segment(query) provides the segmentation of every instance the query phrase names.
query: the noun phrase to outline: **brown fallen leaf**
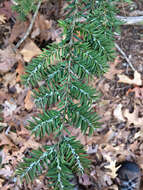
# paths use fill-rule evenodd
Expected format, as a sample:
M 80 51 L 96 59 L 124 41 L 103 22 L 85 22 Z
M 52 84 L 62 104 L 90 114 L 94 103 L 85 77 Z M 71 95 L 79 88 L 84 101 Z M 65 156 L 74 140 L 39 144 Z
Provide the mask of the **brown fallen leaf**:
M 83 174 L 83 175 L 79 177 L 79 183 L 83 185 L 87 186 L 92 184 L 90 180 L 88 175 L 87 174 Z
M 0 7 L 0 14 L 5 15 L 5 16 L 7 19 L 8 21 L 11 17 L 15 17 L 15 19 L 18 15 L 15 10 L 14 12 L 11 7 L 13 5 L 12 1 L 5 1 L 4 0 L 3 5 L 4 6 Z M 1 0 L 0 2 L 2 2 Z
M 33 32 L 31 34 L 31 38 L 33 38 L 33 39 L 38 36 L 40 37 L 40 41 L 46 40 L 47 41 L 52 37 L 51 34 L 52 25 L 53 21 L 51 20 L 46 20 L 44 16 L 40 14 L 38 14 L 35 21 Z
M 20 56 L 15 53 L 12 47 L 13 46 L 8 46 L 6 49 L 2 50 L 0 48 L 0 73 L 5 73 L 9 71 L 20 58 Z
M 138 98 L 143 99 L 143 87 L 140 87 L 136 86 L 132 89 L 129 89 L 126 94 L 127 95 L 132 92 L 135 92 L 135 98 Z
M 18 145 L 22 143 L 23 139 L 23 138 L 19 136 L 15 133 L 10 131 L 7 135 L 7 136 L 11 141 L 12 142 L 14 143 L 12 144 Z
M 2 190 L 6 190 L 8 189 L 3 189 L 4 179 L 0 178 L 0 189 Z
M 110 189 L 113 190 L 119 190 L 119 187 L 118 186 L 114 184 L 115 185 L 110 186 Z M 105 188 L 102 190 L 109 190 L 109 187 Z
M 120 63 L 120 58 L 118 57 L 117 56 L 114 62 L 115 63 L 111 63 L 110 66 L 109 70 L 105 73 L 107 74 L 104 74 L 104 78 L 105 77 L 110 80 L 112 80 L 114 78 L 115 74 L 119 74 L 123 72 L 122 70 L 116 68 L 117 64 Z
M 109 185 L 109 186 L 113 184 L 113 183 L 110 176 L 106 174 L 106 172 L 102 170 L 99 166 L 96 166 L 96 169 L 92 171 L 91 175 L 97 183 L 98 184 L 100 185 L 98 186 L 102 188 L 99 188 L 99 189 L 105 190 L 108 185 Z M 97 190 L 98 188 L 96 189 L 95 187 L 95 190 Z M 108 188 L 109 190 L 109 187 Z
M 18 66 L 16 70 L 16 71 L 18 74 L 16 78 L 16 82 L 22 81 L 21 80 L 21 75 L 23 75 L 25 71 L 23 63 L 20 61 L 19 60 Z
M 5 168 L 1 168 L 0 171 L 0 176 L 5 177 L 3 178 L 8 178 L 12 176 L 13 172 L 9 166 L 10 165 L 5 165 Z
M 41 145 L 41 144 L 35 141 L 35 137 L 33 136 L 29 136 L 31 137 L 27 140 L 26 140 L 22 139 L 24 140 L 20 143 L 23 144 L 20 149 L 19 148 L 16 152 L 15 150 L 12 155 L 13 159 L 14 159 L 15 156 L 17 158 L 16 161 L 14 160 L 16 162 L 21 162 L 24 156 L 24 152 L 27 148 L 31 149 L 29 148 L 33 149 L 37 149 L 42 146 Z M 11 156 L 8 158 L 6 159 L 12 159 L 10 158 Z
M 6 89 L 9 84 L 9 87 L 17 85 L 16 84 L 16 72 L 10 73 L 12 72 L 9 72 L 7 73 L 3 76 L 4 86 Z
M 29 90 L 24 101 L 25 105 L 25 107 L 28 111 L 32 110 L 35 104 L 34 103 L 32 99 L 32 93 L 33 95 L 32 91 Z
M 16 110 L 17 106 L 15 102 L 13 101 L 8 101 L 6 100 L 3 105 L 4 107 L 3 112 L 2 110 L 4 117 L 5 118 L 9 116 L 12 116 L 14 111 Z
M 117 171 L 120 167 L 121 166 L 116 167 L 116 160 L 112 160 L 112 159 L 109 155 L 105 154 L 104 156 L 106 159 L 108 163 L 109 161 L 109 165 L 105 166 L 103 166 L 111 171 L 107 173 L 112 177 L 110 178 L 114 178 L 113 179 L 117 177 Z
M 2 185 L 1 190 L 8 190 L 13 188 L 13 184 L 9 184 L 7 183 L 4 185 Z M 15 188 L 15 190 L 19 190 L 17 189 Z
M 0 146 L 5 145 L 9 145 L 11 147 L 15 146 L 14 145 L 11 141 L 6 135 L 5 132 L 1 132 L 3 133 L 0 133 Z
M 24 61 L 28 62 L 31 61 L 32 58 L 39 55 L 40 53 L 41 55 L 41 50 L 39 48 L 32 40 L 28 40 L 24 47 L 23 48 L 20 52 L 23 56 L 24 60 Z
M 7 18 L 3 15 L 0 15 L 0 23 L 4 23 L 3 24 L 5 23 Z
M 125 118 L 123 117 L 122 108 L 123 105 L 122 104 L 118 104 L 113 113 L 114 117 L 118 120 L 121 121 L 125 121 Z
M 27 21 L 23 22 L 21 22 L 21 21 L 17 19 L 16 22 L 13 27 L 12 30 L 9 40 L 10 43 L 13 43 L 18 37 L 22 38 L 27 30 L 27 29 L 29 25 L 29 23 Z
M 4 140 L 7 141 L 8 142 L 4 142 L 3 143 L 3 150 L 2 148 L 3 154 L 3 158 L 2 163 L 4 164 L 8 164 L 10 161 L 14 168 L 16 166 L 18 162 L 22 161 L 23 156 L 24 158 L 24 153 L 27 148 L 36 149 L 38 149 L 41 145 L 41 144 L 35 141 L 35 137 L 32 135 L 33 136 L 28 135 L 29 137 L 27 139 L 23 138 L 18 135 L 15 133 L 13 138 L 12 135 L 13 133 L 10 132 L 10 135 L 12 136 L 6 136 L 8 138 Z M 13 144 L 12 141 L 14 140 L 18 141 L 17 142 Z M 14 145 L 17 144 L 18 146 L 18 147 Z M 6 143 L 9 142 L 10 140 L 11 144 L 10 143 Z M 17 139 L 16 140 L 16 135 L 17 135 Z M 5 136 L 3 137 L 5 138 Z M 10 139 L 11 137 L 11 141 Z
M 11 96 L 7 93 L 3 91 L 0 91 L 0 104 L 2 104 L 6 98 L 6 96 L 9 100 L 10 97 Z
M 127 76 L 123 74 L 122 75 L 118 75 L 119 79 L 119 81 L 117 82 L 122 83 L 132 84 L 140 86 L 142 85 L 141 74 L 136 71 L 134 73 L 134 79 L 131 79 Z
M 134 110 L 131 114 L 128 109 L 125 109 L 123 113 L 124 117 L 126 117 L 129 124 L 134 124 L 136 126 L 141 127 L 143 124 L 143 117 L 139 118 L 141 117 L 138 117 L 139 111 L 139 107 L 135 106 L 134 105 Z
M 137 161 L 137 162 L 143 171 L 143 155 L 140 155 L 140 156 Z

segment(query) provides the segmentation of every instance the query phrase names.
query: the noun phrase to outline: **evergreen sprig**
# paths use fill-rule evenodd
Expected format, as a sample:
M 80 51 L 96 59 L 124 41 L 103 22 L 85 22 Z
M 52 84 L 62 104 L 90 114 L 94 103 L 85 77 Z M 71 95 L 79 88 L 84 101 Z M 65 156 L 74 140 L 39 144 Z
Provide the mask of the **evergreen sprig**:
M 50 146 L 43 146 L 41 149 L 32 151 L 28 158 L 24 158 L 24 161 L 19 165 L 16 173 L 20 176 L 21 179 L 24 178 L 32 180 L 44 171 L 47 171 L 47 177 L 51 180 L 52 186 L 57 190 L 73 189 L 73 186 L 70 182 L 71 178 L 76 174 L 83 174 L 85 168 L 89 165 L 89 161 L 81 143 L 70 135 L 69 126 L 80 129 L 85 134 L 93 135 L 95 130 L 100 125 L 98 121 L 99 118 L 93 109 L 92 104 L 97 100 L 98 96 L 95 90 L 88 83 L 91 78 L 95 75 L 100 76 L 107 71 L 108 66 L 107 62 L 113 59 L 114 55 L 114 40 L 113 42 L 114 37 L 113 33 L 118 27 L 120 23 L 116 20 L 114 3 L 110 0 L 103 0 L 97 1 L 93 0 L 89 1 L 85 0 L 68 0 L 68 5 L 66 9 L 67 14 L 64 20 L 59 20 L 59 25 L 63 28 L 62 39 L 58 44 L 53 43 L 44 50 L 40 56 L 32 60 L 26 68 L 26 73 L 23 77 L 24 84 L 33 88 L 34 97 L 36 105 L 44 111 L 36 117 L 33 118 L 33 121 L 29 121 L 28 129 L 37 137 L 41 138 L 47 134 L 49 135 L 52 133 L 55 138 L 53 138 L 54 144 Z
M 46 176 L 51 179 L 53 187 L 54 185 L 56 189 L 60 189 L 60 190 L 72 187 L 71 189 L 73 189 L 73 187 L 70 181 L 73 177 L 73 173 L 79 173 L 83 174 L 84 170 L 84 167 L 89 165 L 89 163 L 88 159 L 86 159 L 87 155 L 86 155 L 83 147 L 78 140 L 77 142 L 74 137 L 66 137 L 65 135 L 59 143 L 49 146 L 44 146 L 40 149 L 36 150 L 34 150 L 30 153 L 29 158 L 24 158 L 24 162 L 20 163 L 18 167 L 18 169 L 16 173 L 20 176 L 21 180 L 24 176 L 25 177 L 27 182 L 29 182 L 29 180 L 32 180 L 43 172 L 43 171 L 48 170 Z
M 26 16 L 30 13 L 28 12 L 34 12 L 36 9 L 36 3 L 39 1 L 37 0 L 14 0 L 14 6 L 13 4 L 12 9 L 18 13 L 19 14 L 19 18 L 22 20 L 25 20 Z

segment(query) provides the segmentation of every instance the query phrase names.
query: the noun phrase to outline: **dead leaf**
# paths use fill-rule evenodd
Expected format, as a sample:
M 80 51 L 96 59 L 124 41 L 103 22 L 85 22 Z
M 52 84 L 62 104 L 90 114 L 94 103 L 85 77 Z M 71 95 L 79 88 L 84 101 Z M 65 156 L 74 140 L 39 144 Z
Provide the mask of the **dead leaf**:
M 5 73 L 9 71 L 20 58 L 20 57 L 16 55 L 16 54 L 11 46 L 8 46 L 6 49 L 2 50 L 0 50 L 0 71 L 1 73 Z
M 51 20 L 46 20 L 44 16 L 40 14 L 38 14 L 36 18 L 34 28 L 32 33 L 31 34 L 31 38 L 33 38 L 33 39 L 38 36 L 40 37 L 40 41 L 44 41 L 43 40 L 47 41 L 52 37 L 51 34 L 52 25 L 53 21 Z
M 110 176 L 105 173 L 105 171 L 104 171 L 98 166 L 95 167 L 97 168 L 93 171 L 92 171 L 91 175 L 94 179 L 99 185 L 99 187 L 103 187 L 98 189 L 102 189 L 105 190 L 105 187 L 107 187 L 107 185 L 112 185 L 113 183 Z
M 8 73 L 7 73 L 3 76 L 4 86 L 6 89 L 9 84 L 9 88 L 11 86 L 15 86 L 16 84 L 16 72 L 10 73 L 12 72 Z
M 5 145 L 9 145 L 11 147 L 15 146 L 14 145 L 11 141 L 6 135 L 4 131 L 1 133 L 0 134 L 0 146 Z
M 60 34 L 62 34 L 62 28 L 58 28 L 60 29 L 51 29 L 51 37 L 52 41 L 56 41 L 56 43 L 60 43 L 62 39 L 65 39 L 65 36 Z
M 9 116 L 12 116 L 13 112 L 16 110 L 17 106 L 15 102 L 9 101 L 6 100 L 3 105 L 4 107 L 3 112 L 2 110 L 4 117 L 5 118 Z
M 83 174 L 83 175 L 79 177 L 79 183 L 83 185 L 87 186 L 92 184 L 90 180 L 88 175 L 87 174 Z
M 124 75 L 118 75 L 119 79 L 119 81 L 117 82 L 122 83 L 132 84 L 140 86 L 142 85 L 141 74 L 136 71 L 134 73 L 134 79 L 131 79 L 127 76 L 123 74 Z
M 111 63 L 110 66 L 109 70 L 104 74 L 104 78 L 105 77 L 110 80 L 112 80 L 114 78 L 115 74 L 119 74 L 123 72 L 123 71 L 116 68 L 117 64 L 120 63 L 120 58 L 118 57 L 120 56 L 116 57 L 114 63 Z
M 40 30 L 41 29 L 37 28 L 31 33 L 31 38 L 33 39 L 40 35 Z
M 35 137 L 33 136 L 28 135 L 26 136 L 29 138 L 25 139 L 24 138 L 17 136 L 16 132 L 12 138 L 13 132 L 9 132 L 11 133 L 10 136 L 6 136 L 5 133 L 1 136 L 0 134 L 0 141 L 2 137 L 3 139 L 4 137 L 3 143 L 0 144 L 0 145 L 4 145 L 2 152 L 3 150 L 4 159 L 2 161 L 3 164 L 8 164 L 10 161 L 14 168 L 16 166 L 18 162 L 21 162 L 23 157 L 24 157 L 24 151 L 28 148 L 34 149 L 38 149 L 41 145 L 41 144 L 35 141 Z M 13 144 L 12 141 L 14 140 L 18 141 L 17 142 Z M 16 144 L 19 145 L 18 148 L 14 145 Z M 16 139 L 17 138 L 19 139 Z
M 8 189 L 3 189 L 3 187 L 4 179 L 0 178 L 0 186 L 1 190 L 6 190 Z M 8 186 L 8 188 L 9 188 L 9 187 Z
M 7 183 L 4 185 L 2 185 L 1 190 L 8 190 L 13 188 L 13 184 L 9 184 Z M 19 190 L 17 189 L 15 188 L 15 190 Z
M 140 155 L 137 161 L 137 165 L 138 163 L 139 165 L 143 171 L 143 155 Z
M 113 184 L 110 188 L 112 190 L 119 190 L 119 187 L 118 186 L 114 184 L 114 186 Z M 106 189 L 103 190 L 109 190 L 109 188 Z
M 20 143 L 22 144 L 21 148 L 16 151 L 14 151 L 12 155 L 13 159 L 14 159 L 15 156 L 17 158 L 16 161 L 14 160 L 16 162 L 21 162 L 23 158 L 24 154 L 24 151 L 28 148 L 35 149 L 39 149 L 37 148 L 41 147 L 41 144 L 35 141 L 35 138 L 33 134 L 28 140 L 27 140 L 22 139 L 24 140 Z M 12 157 L 8 158 L 11 159 L 11 158 Z
M 21 75 L 23 75 L 25 71 L 23 63 L 20 61 L 19 60 L 18 66 L 16 70 L 16 71 L 18 74 L 16 78 L 16 82 L 22 81 L 21 80 Z
M 118 104 L 113 113 L 114 117 L 118 120 L 121 121 L 125 121 L 125 118 L 123 117 L 122 108 L 122 104 Z
M 32 58 L 39 55 L 40 53 L 41 55 L 41 50 L 39 48 L 32 40 L 28 40 L 24 47 L 23 48 L 20 52 L 23 56 L 24 60 L 24 61 L 28 62 L 31 61 Z
M 111 155 L 110 157 L 107 153 L 104 157 L 106 158 L 107 162 L 109 162 L 109 165 L 105 166 L 103 166 L 111 171 L 112 172 L 108 172 L 111 177 L 112 179 L 113 177 L 113 179 L 117 177 L 117 171 L 120 167 L 121 166 L 116 167 L 116 160 L 112 160 Z
M 33 100 L 32 99 L 32 95 L 33 95 L 32 91 L 29 90 L 27 93 L 26 97 L 24 101 L 25 105 L 25 108 L 29 111 L 33 109 L 34 105 L 35 105 Z
M 143 135 L 141 131 L 137 131 L 139 132 L 135 133 L 134 139 L 136 140 L 137 139 L 140 137 L 142 137 Z
M 0 104 L 2 104 L 6 98 L 6 97 L 9 98 L 10 98 L 9 94 L 3 91 L 0 91 Z
M 123 112 L 124 117 L 126 117 L 128 121 L 129 124 L 134 124 L 136 126 L 141 127 L 143 124 L 143 117 L 139 118 L 141 117 L 138 117 L 139 113 L 139 107 L 135 106 L 134 105 L 134 110 L 131 114 L 128 109 L 125 109 L 124 114 Z
M 143 99 L 143 87 L 139 87 L 137 86 L 132 89 L 129 89 L 126 94 L 127 95 L 132 92 L 135 92 L 135 98 L 139 98 Z
M 7 18 L 3 15 L 0 15 L 0 23 L 4 23 L 3 24 L 5 23 Z
M 10 131 L 7 135 L 7 136 L 13 143 L 13 144 L 17 145 L 21 145 L 21 144 L 23 140 L 23 138 L 19 136 L 15 133 Z
M 5 168 L 0 169 L 0 176 L 5 177 L 3 178 L 8 178 L 12 176 L 13 172 L 9 166 L 10 165 L 5 165 Z
M 88 145 L 86 150 L 87 154 L 93 154 L 97 153 L 98 147 L 97 143 L 95 146 L 91 145 Z
M 11 6 L 13 5 L 11 1 L 5 1 L 4 0 L 3 5 L 4 6 L 0 7 L 0 14 L 5 15 L 5 16 L 7 19 L 7 20 L 11 18 L 12 17 L 13 17 L 17 18 L 15 17 L 19 15 L 14 11 L 12 10 Z
M 22 38 L 27 30 L 27 29 L 29 25 L 29 23 L 27 21 L 23 22 L 17 19 L 16 22 L 13 27 L 12 30 L 9 40 L 9 42 L 13 43 L 18 37 L 21 38 Z

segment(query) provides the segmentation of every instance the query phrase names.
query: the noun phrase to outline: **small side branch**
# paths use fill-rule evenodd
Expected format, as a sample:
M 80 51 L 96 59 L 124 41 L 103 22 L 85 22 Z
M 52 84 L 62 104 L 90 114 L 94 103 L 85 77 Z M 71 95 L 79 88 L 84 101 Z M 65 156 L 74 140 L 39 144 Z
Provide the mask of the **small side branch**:
M 124 23 L 122 24 L 124 25 L 128 25 L 139 24 L 143 24 L 143 16 L 128 16 L 130 17 L 118 16 L 117 14 L 116 18 Z M 76 19 L 75 23 L 76 22 L 84 22 L 87 20 L 83 17 Z
M 125 23 L 122 24 L 124 25 L 128 25 L 139 24 L 143 24 L 143 16 L 132 16 L 128 17 L 120 16 L 116 16 L 116 18 Z
M 115 46 L 117 50 L 121 53 L 126 60 L 129 65 L 134 72 L 136 70 L 129 59 L 123 51 L 116 42 L 115 45 Z
M 16 45 L 17 50 L 20 46 L 28 36 L 30 33 L 32 29 L 34 23 L 37 15 L 40 7 L 41 6 L 41 2 L 43 1 L 40 0 L 37 6 L 36 10 L 34 14 L 31 22 L 23 38 L 22 38 Z

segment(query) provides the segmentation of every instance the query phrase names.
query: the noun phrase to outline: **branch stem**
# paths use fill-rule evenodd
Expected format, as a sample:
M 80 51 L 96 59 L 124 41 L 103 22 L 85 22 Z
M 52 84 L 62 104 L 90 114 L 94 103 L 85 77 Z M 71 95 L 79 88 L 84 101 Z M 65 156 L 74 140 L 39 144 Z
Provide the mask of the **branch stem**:
M 31 22 L 23 38 L 21 38 L 21 40 L 17 43 L 15 47 L 16 47 L 17 50 L 20 46 L 25 40 L 29 35 L 32 29 L 34 23 L 37 15 L 40 7 L 41 6 L 41 2 L 43 1 L 40 0 L 38 3 L 36 10 L 34 14 Z

